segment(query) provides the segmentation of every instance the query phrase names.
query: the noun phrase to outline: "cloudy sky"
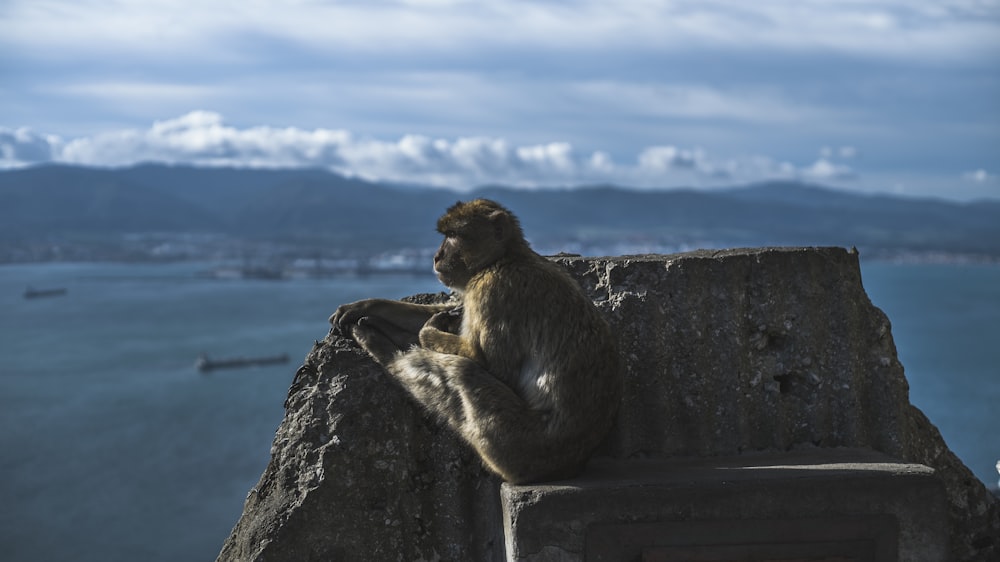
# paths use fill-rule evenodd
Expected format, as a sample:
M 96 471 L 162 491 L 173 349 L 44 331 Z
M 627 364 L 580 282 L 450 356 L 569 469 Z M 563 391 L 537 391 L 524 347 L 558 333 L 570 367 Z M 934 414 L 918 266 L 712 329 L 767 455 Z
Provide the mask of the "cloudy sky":
M 486 183 L 559 186 L 610 182 L 639 187 L 714 187 L 777 178 L 795 178 L 847 189 L 957 198 L 1000 197 L 1000 0 L 615 0 L 542 1 L 376 0 L 1 0 L 0 15 L 0 168 L 49 161 L 116 166 L 144 161 L 251 166 L 318 166 L 370 178 L 467 188 Z

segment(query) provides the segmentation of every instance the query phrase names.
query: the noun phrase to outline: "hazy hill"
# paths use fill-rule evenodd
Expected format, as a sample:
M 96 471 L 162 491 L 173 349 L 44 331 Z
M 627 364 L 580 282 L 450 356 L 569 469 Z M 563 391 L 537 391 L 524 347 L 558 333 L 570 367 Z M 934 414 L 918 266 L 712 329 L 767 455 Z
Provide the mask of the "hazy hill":
M 179 198 L 169 192 L 151 188 L 141 180 L 131 179 L 125 174 L 114 171 L 73 167 L 46 166 L 0 173 L 0 233 L 4 236 L 26 237 L 63 232 L 75 232 L 92 234 L 149 231 L 177 231 L 204 230 L 212 227 L 214 214 Z
M 147 232 L 170 233 L 216 233 L 242 239 L 271 240 L 310 245 L 371 250 L 435 245 L 434 221 L 444 208 L 458 199 L 479 196 L 496 198 L 513 209 L 521 218 L 526 231 L 534 242 L 646 240 L 667 245 L 685 243 L 706 246 L 757 245 L 854 245 L 879 252 L 935 252 L 972 254 L 1000 259 L 1000 203 L 983 201 L 967 204 L 935 200 L 861 195 L 790 182 L 777 182 L 726 190 L 630 190 L 609 185 L 572 189 L 518 190 L 495 185 L 462 194 L 441 189 L 402 187 L 347 178 L 321 170 L 261 170 L 152 165 L 113 169 L 49 165 L 0 172 L 0 242 L 58 238 L 71 239 Z
M 888 251 L 935 251 L 1000 256 L 1000 202 L 980 202 L 965 204 L 935 200 L 859 195 L 791 182 L 761 184 L 721 191 L 670 190 L 666 191 L 631 191 L 613 187 L 583 188 L 569 192 L 549 191 L 513 191 L 501 188 L 492 188 L 476 192 L 503 200 L 520 211 L 528 231 L 555 235 L 561 232 L 584 232 L 590 229 L 622 233 L 631 232 L 715 242 L 725 245 L 825 245 L 856 246 Z

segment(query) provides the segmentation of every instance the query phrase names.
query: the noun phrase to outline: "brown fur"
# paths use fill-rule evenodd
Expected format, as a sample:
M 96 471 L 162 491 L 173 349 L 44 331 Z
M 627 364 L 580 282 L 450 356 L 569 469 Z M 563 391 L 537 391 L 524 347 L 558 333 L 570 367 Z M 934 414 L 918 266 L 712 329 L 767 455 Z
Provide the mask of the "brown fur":
M 481 199 L 452 206 L 438 222 L 438 230 L 446 236 L 434 259 L 439 278 L 461 296 L 461 326 L 455 326 L 454 305 L 417 305 L 385 300 L 368 300 L 341 306 L 330 321 L 348 333 L 396 378 L 420 403 L 459 433 L 480 455 L 486 465 L 509 482 L 520 483 L 568 477 L 578 473 L 612 425 L 622 393 L 622 366 L 609 326 L 579 286 L 562 268 L 534 252 L 524 239 L 519 222 L 511 212 L 493 201 Z

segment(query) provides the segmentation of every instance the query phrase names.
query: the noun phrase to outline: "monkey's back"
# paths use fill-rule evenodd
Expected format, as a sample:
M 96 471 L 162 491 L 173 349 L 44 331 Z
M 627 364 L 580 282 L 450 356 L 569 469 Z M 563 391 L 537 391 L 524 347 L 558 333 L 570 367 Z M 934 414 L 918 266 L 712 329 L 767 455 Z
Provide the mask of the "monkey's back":
M 483 278 L 467 287 L 466 307 L 479 306 L 472 314 L 480 320 L 480 326 L 475 326 L 488 371 L 513 389 L 535 411 L 546 412 L 543 430 L 554 442 L 550 445 L 566 447 L 573 443 L 588 455 L 599 443 L 611 425 L 618 408 L 623 386 L 622 365 L 615 339 L 605 319 L 573 278 L 558 265 L 532 252 L 504 262 L 482 272 Z

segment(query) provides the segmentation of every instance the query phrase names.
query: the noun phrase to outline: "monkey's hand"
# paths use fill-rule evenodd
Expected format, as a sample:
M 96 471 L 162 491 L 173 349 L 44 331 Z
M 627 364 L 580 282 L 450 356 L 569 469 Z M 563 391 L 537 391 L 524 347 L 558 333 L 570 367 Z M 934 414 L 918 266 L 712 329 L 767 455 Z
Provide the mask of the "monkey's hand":
M 451 310 L 435 313 L 424 325 L 424 327 L 434 328 L 440 331 L 458 335 L 460 331 L 462 320 L 462 308 L 458 307 Z
M 433 318 L 419 331 L 419 340 L 421 347 L 441 353 L 452 355 L 459 355 L 480 362 L 482 354 L 478 347 L 469 340 L 457 334 L 442 330 L 432 324 L 439 322 L 443 323 L 447 321 L 439 319 L 435 323 Z M 454 322 L 452 319 L 446 322 Z
M 358 323 L 360 319 L 366 316 L 370 316 L 373 310 L 378 308 L 377 299 L 367 299 L 347 304 L 340 305 L 328 320 L 335 330 L 342 335 L 349 336 L 353 336 L 351 328 Z

